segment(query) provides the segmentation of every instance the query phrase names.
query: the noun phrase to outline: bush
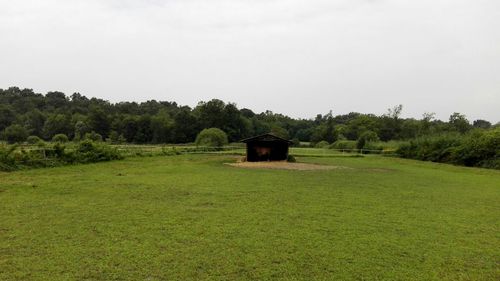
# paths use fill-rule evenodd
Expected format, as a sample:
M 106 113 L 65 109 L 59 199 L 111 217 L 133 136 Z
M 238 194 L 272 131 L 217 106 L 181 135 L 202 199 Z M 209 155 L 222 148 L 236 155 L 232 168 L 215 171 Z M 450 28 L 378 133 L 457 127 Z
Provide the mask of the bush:
M 453 151 L 453 159 L 455 163 L 467 166 L 476 166 L 492 168 L 500 168 L 500 128 L 497 129 L 484 131 L 484 130 L 473 131 L 463 139 L 462 144 Z
M 472 131 L 465 135 L 453 133 L 418 138 L 400 146 L 396 152 L 402 157 L 428 161 L 449 163 L 470 166 L 500 169 L 500 128 L 495 129 L 485 130 L 480 129 Z
M 116 148 L 113 148 L 105 144 L 100 143 L 96 143 L 90 140 L 84 140 L 77 145 L 73 154 L 67 155 L 70 162 L 84 163 L 88 163 L 106 161 L 121 159 L 123 158 Z
M 295 163 L 296 162 L 296 158 L 292 155 L 289 154 L 287 158 L 287 162 Z
M 439 135 L 422 137 L 412 140 L 408 143 L 403 145 L 397 150 L 397 154 L 404 158 L 409 158 L 428 161 L 439 162 L 451 162 L 452 158 L 452 151 L 460 145 L 462 140 L 462 136 L 456 133 L 451 133 Z
M 43 142 L 43 140 L 37 136 L 32 136 L 34 135 L 27 137 L 27 143 L 33 145 L 38 144 L 42 142 Z
M 18 145 L 0 145 L 0 170 L 5 171 L 10 171 L 26 167 L 40 167 L 57 166 L 74 163 L 88 163 L 106 161 L 118 159 L 123 159 L 122 155 L 116 149 L 101 143 L 95 143 L 89 140 L 87 140 L 78 144 L 74 151 L 67 151 L 65 145 L 61 143 L 57 143 L 47 146 L 42 149 L 29 149 L 31 150 L 17 149 Z
M 14 156 L 14 152 L 18 146 L 14 145 L 10 146 L 0 144 L 0 171 L 11 171 L 17 169 L 16 160 Z
M 117 134 L 119 133 L 115 131 L 111 131 L 111 132 L 108 139 L 106 139 L 106 141 L 112 144 L 121 144 L 126 143 L 126 140 L 122 134 Z
M 331 145 L 328 142 L 323 140 L 324 141 L 321 141 L 315 144 L 315 148 L 327 148 Z
M 383 147 L 380 143 L 374 142 L 368 142 L 364 145 L 363 149 L 367 151 L 363 151 L 363 153 L 370 153 L 371 150 L 376 150 L 381 152 L 384 148 Z
M 52 142 L 61 143 L 65 143 L 69 141 L 68 137 L 64 134 L 57 134 L 53 136 L 52 141 Z
M 365 148 L 366 145 L 371 142 L 375 142 L 379 140 L 378 136 L 375 132 L 371 131 L 366 131 L 362 133 L 358 139 L 356 144 L 356 148 L 361 149 Z
M 102 136 L 94 131 L 90 132 L 92 133 L 86 133 L 84 137 L 85 140 L 88 140 L 96 142 L 101 142 L 103 140 Z
M 339 140 L 335 142 L 328 148 L 333 149 L 338 149 L 351 150 L 356 149 L 356 141 L 344 140 Z
M 18 143 L 23 142 L 27 139 L 28 135 L 27 131 L 24 127 L 20 125 L 15 124 L 5 128 L 3 135 L 5 140 L 9 143 Z
M 196 146 L 220 147 L 221 147 L 228 144 L 228 138 L 225 132 L 217 128 L 208 128 L 210 129 L 205 129 L 200 132 L 197 137 L 195 142 Z

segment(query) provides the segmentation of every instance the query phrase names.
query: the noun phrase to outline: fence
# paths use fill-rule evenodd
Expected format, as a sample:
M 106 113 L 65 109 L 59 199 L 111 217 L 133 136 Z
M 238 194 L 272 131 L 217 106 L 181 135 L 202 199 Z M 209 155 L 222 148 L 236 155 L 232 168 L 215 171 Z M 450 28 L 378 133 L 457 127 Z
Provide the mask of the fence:
M 142 156 L 170 155 L 191 154 L 206 154 L 229 155 L 246 155 L 246 148 L 242 146 L 204 147 L 205 146 L 181 145 L 110 145 L 119 151 L 121 155 L 125 157 Z M 387 156 L 395 156 L 395 150 L 380 150 L 358 149 L 331 149 L 294 147 L 290 147 L 290 154 L 299 157 L 332 157 L 373 154 Z M 33 161 L 54 161 L 54 156 L 56 149 L 49 147 L 42 147 L 30 145 L 20 145 L 17 149 L 22 152 L 30 152 Z M 64 150 L 70 151 L 75 149 L 72 144 L 67 144 Z
M 216 154 L 239 155 L 245 155 L 246 151 L 245 147 L 239 146 L 234 146 L 212 147 L 181 145 L 161 146 L 128 145 L 117 145 L 115 146 L 124 156 L 159 155 L 190 154 Z M 336 156 L 363 155 L 368 155 L 372 154 L 388 156 L 395 156 L 395 150 L 381 150 L 359 149 L 331 149 L 307 148 L 291 147 L 289 153 L 295 156 L 312 157 L 332 157 Z

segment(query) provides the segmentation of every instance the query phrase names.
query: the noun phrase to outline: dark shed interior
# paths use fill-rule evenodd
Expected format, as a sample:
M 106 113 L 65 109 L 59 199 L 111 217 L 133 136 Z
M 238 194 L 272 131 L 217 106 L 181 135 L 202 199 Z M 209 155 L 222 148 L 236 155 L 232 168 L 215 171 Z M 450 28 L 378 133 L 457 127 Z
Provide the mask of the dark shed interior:
M 287 160 L 288 156 L 289 147 L 290 141 L 276 136 L 271 134 L 262 135 L 242 140 L 242 142 L 246 143 L 246 148 L 247 154 L 246 158 L 248 162 L 269 161 L 280 161 Z

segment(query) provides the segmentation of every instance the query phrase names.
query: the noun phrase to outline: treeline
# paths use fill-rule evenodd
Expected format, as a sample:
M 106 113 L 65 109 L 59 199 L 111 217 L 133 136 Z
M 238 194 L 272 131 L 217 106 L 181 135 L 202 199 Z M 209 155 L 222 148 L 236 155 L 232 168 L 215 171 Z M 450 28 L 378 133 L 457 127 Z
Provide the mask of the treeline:
M 219 128 L 226 132 L 231 143 L 250 136 L 270 132 L 295 141 L 318 143 L 323 141 L 331 144 L 339 140 L 356 140 L 369 137 L 369 140 L 406 140 L 433 134 L 447 132 L 464 134 L 475 128 L 487 129 L 493 127 L 491 123 L 485 120 L 476 120 L 470 123 L 463 114 L 453 113 L 447 122 L 434 119 L 433 114 L 424 114 L 420 120 L 409 118 L 401 118 L 402 106 L 396 106 L 380 117 L 372 114 L 352 113 L 334 116 L 331 112 L 323 115 L 319 113 L 314 119 L 295 119 L 269 111 L 257 113 L 245 108 L 240 109 L 233 103 L 227 103 L 216 99 L 206 102 L 201 102 L 194 108 L 179 105 L 175 102 L 149 100 L 141 103 L 131 102 L 111 103 L 105 100 L 94 98 L 88 98 L 78 93 L 68 96 L 61 92 L 49 92 L 44 95 L 34 92 L 30 89 L 21 89 L 16 86 L 6 89 L 0 89 L 0 138 L 11 143 L 25 141 L 30 136 L 35 136 L 45 140 L 51 140 L 54 136 L 63 134 L 71 140 L 80 140 L 85 138 L 109 140 L 111 142 L 122 142 L 143 144 L 148 143 L 184 143 L 193 142 L 200 131 L 206 128 Z

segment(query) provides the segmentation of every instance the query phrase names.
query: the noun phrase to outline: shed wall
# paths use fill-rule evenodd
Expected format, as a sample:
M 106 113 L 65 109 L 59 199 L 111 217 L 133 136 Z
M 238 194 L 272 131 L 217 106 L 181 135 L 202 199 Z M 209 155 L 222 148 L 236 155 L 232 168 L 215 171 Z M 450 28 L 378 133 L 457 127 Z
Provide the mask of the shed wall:
M 253 141 L 247 143 L 247 161 L 251 162 L 264 161 L 280 161 L 288 159 L 288 154 L 289 146 L 287 142 L 275 141 Z

